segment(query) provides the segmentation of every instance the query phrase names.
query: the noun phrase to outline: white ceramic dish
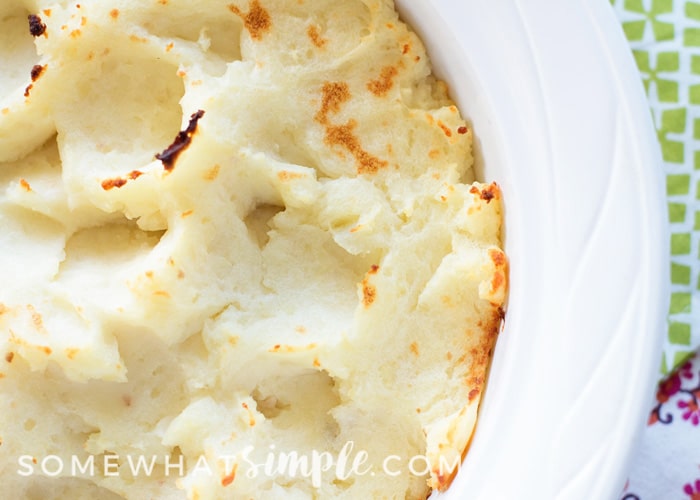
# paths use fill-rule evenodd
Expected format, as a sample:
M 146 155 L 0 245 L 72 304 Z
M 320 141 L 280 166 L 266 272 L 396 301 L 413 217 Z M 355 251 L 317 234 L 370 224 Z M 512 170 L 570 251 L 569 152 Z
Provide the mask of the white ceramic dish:
M 623 488 L 630 457 L 645 421 L 660 360 L 660 338 L 666 327 L 668 254 L 663 183 L 656 140 L 641 83 L 620 27 L 606 0 L 397 0 L 398 9 L 425 41 L 437 72 L 449 83 L 452 95 L 475 127 L 484 179 L 501 183 L 506 205 L 506 249 L 510 258 L 510 300 L 505 326 L 499 338 L 475 437 L 461 471 L 447 494 L 433 496 L 448 499 L 616 499 Z

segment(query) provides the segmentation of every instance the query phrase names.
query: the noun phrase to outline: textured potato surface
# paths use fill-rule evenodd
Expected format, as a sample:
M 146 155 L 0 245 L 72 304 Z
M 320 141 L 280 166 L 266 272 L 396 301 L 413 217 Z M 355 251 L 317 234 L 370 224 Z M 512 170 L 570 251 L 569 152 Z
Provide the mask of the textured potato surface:
M 472 131 L 448 96 L 446 86 L 433 76 L 423 43 L 398 17 L 391 0 L 2 0 L 0 18 L 0 497 L 29 499 L 424 498 L 431 489 L 446 489 L 472 435 L 489 360 L 503 314 L 507 266 L 500 242 L 502 201 L 498 185 L 473 182 Z

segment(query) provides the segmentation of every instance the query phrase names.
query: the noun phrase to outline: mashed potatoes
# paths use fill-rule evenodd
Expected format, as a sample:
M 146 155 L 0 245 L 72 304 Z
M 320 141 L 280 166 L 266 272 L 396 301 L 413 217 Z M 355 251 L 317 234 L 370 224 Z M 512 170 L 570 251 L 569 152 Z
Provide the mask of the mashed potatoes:
M 446 489 L 472 433 L 490 355 L 501 320 L 506 284 L 506 259 L 500 248 L 501 196 L 496 184 L 472 184 L 471 130 L 432 73 L 421 41 L 399 20 L 390 0 L 80 0 L 4 0 L 0 6 L 0 447 L 0 498 L 176 498 L 424 498 L 430 489 Z

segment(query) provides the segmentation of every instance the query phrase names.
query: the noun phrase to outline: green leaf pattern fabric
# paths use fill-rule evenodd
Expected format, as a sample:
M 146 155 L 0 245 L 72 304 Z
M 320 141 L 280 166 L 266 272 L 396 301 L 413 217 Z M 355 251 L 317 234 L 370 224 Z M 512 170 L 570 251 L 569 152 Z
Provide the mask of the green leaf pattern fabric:
M 662 153 L 669 221 L 671 229 L 670 239 L 671 253 L 670 269 L 671 285 L 666 338 L 661 368 L 664 375 L 685 361 L 700 345 L 700 1 L 680 0 L 612 0 L 611 2 L 629 42 L 644 85 Z

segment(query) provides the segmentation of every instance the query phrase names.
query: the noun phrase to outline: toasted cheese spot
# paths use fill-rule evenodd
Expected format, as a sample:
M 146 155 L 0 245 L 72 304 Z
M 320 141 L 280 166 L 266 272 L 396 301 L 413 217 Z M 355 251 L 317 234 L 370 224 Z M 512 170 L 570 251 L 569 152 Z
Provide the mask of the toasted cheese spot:
M 29 192 L 31 191 L 31 187 L 29 183 L 23 178 L 19 181 L 21 188 L 27 192 Z
M 30 313 L 34 327 L 39 331 L 46 334 L 43 323 L 43 319 L 40 313 L 37 312 L 33 306 L 27 304 L 27 309 Z
M 318 368 L 319 366 L 320 368 L 321 364 L 318 358 L 314 358 L 313 362 L 313 366 Z
M 411 45 L 408 43 L 407 43 L 403 45 L 402 50 L 402 54 L 407 54 L 411 49 Z
M 34 82 L 43 74 L 47 66 L 48 65 L 34 65 L 32 68 L 30 73 L 31 81 Z M 25 87 L 24 97 L 29 97 L 31 89 L 33 88 L 33 83 Z
M 2 114 L 5 115 L 9 114 L 10 113 L 10 109 L 6 107 L 2 109 Z
M 283 182 L 295 179 L 303 178 L 304 176 L 303 174 L 296 172 L 283 171 L 279 171 L 277 174 L 278 179 Z
M 47 17 L 51 17 L 52 9 L 48 8 L 47 9 L 43 9 L 43 14 Z
M 506 263 L 506 259 L 505 255 L 502 251 L 498 249 L 492 248 L 488 252 L 491 259 L 495 266 L 499 267 L 503 267 Z
M 362 301 L 364 306 L 368 307 L 375 301 L 376 297 L 376 287 L 370 284 L 363 280 L 362 293 L 363 291 L 363 297 Z
M 133 41 L 131 42 L 142 43 L 146 43 L 149 41 L 145 38 L 133 34 L 129 36 L 129 40 Z
M 115 20 L 118 18 L 120 13 L 118 9 L 115 8 L 110 10 L 109 14 L 112 19 Z
M 78 38 L 81 34 L 81 30 L 77 29 L 75 29 L 70 32 L 69 36 L 74 39 Z
M 300 346 L 284 344 L 276 344 L 267 351 L 269 352 L 276 352 L 290 353 L 306 351 L 315 349 L 318 345 L 315 343 L 311 343 L 304 346 Z
M 203 176 L 205 180 L 212 181 L 214 180 L 218 177 L 221 166 L 217 164 L 212 167 L 205 172 Z
M 483 378 L 481 377 L 470 377 L 466 379 L 466 384 L 473 387 L 477 388 L 477 389 L 483 385 Z M 479 366 L 484 366 L 487 360 L 485 359 L 481 359 L 483 360 L 478 360 Z
M 472 186 L 469 192 L 473 194 L 479 195 L 480 198 L 488 203 L 494 199 L 499 200 L 501 197 L 500 188 L 496 183 L 492 183 L 481 189 L 476 186 Z
M 120 177 L 109 179 L 102 181 L 101 185 L 104 190 L 109 190 L 113 188 L 120 188 L 124 186 L 129 180 L 134 180 L 142 175 L 142 171 L 134 170 L 125 177 Z
M 419 354 L 419 350 L 418 345 L 416 342 L 412 342 L 410 345 L 410 351 L 416 356 L 420 355 Z
M 330 146 L 340 146 L 349 152 L 356 160 L 358 173 L 363 174 L 375 174 L 382 168 L 387 166 L 388 162 L 380 159 L 372 155 L 368 152 L 364 150 L 358 138 L 354 135 L 353 130 L 356 126 L 355 120 L 350 120 L 346 125 L 335 125 L 327 127 L 324 141 Z
M 12 363 L 12 362 L 14 358 L 14 352 L 10 351 L 11 352 L 6 353 L 5 357 L 5 361 L 8 363 Z
M 232 4 L 228 6 L 229 10 L 240 17 L 243 21 L 246 29 L 253 40 L 260 41 L 265 33 L 269 31 L 272 25 L 271 18 L 267 10 L 263 8 L 258 0 L 254 0 L 249 3 L 248 12 L 244 14 L 238 7 Z
M 391 66 L 385 66 L 381 71 L 378 79 L 370 81 L 367 85 L 368 90 L 376 96 L 381 97 L 386 95 L 393 86 L 393 79 L 398 73 L 397 67 Z
M 342 104 L 349 100 L 351 96 L 347 82 L 325 82 L 322 87 L 322 102 L 320 110 L 315 117 L 316 121 L 326 125 L 327 121 L 327 115 L 330 113 L 338 113 Z
M 78 348 L 66 348 L 65 351 L 66 357 L 69 359 L 74 359 L 77 354 L 78 354 L 79 350 Z
M 163 290 L 156 290 L 158 291 L 154 291 L 153 294 L 155 296 L 160 296 L 165 298 L 169 298 L 171 297 L 169 293 L 167 291 Z
M 362 295 L 362 302 L 365 307 L 366 308 L 372 305 L 372 303 L 376 300 L 377 292 L 376 287 L 370 283 L 370 277 L 375 274 L 376 274 L 379 268 L 374 264 L 361 283 Z
M 166 52 L 170 52 L 174 46 L 174 43 L 172 42 L 170 42 L 166 45 L 165 50 Z
M 313 44 L 318 48 L 323 48 L 327 42 L 327 40 L 321 37 L 318 30 L 318 27 L 314 25 L 310 25 L 307 29 L 307 35 Z
M 491 291 L 494 297 L 498 297 L 500 289 L 504 288 L 505 282 L 505 274 L 501 271 L 496 271 L 493 276 L 491 282 Z
M 447 307 L 449 308 L 454 307 L 454 303 L 452 297 L 448 295 L 442 295 L 440 298 L 441 302 Z
M 255 426 L 256 422 L 254 418 L 253 414 L 249 407 L 247 403 L 243 402 L 241 404 L 244 409 L 247 410 L 249 417 L 249 424 L 251 427 Z
M 181 213 L 181 218 L 185 218 L 191 215 L 194 211 L 195 210 L 190 209 Z
M 451 129 L 447 126 L 441 121 L 438 121 L 438 126 L 443 130 L 444 134 L 448 137 L 452 137 L 452 133 Z
M 234 464 L 232 471 L 221 479 L 221 483 L 224 487 L 228 486 L 234 482 L 238 465 L 239 464 Z
M 484 201 L 485 200 L 488 204 L 492 199 L 497 198 L 498 194 L 497 193 L 497 189 L 494 184 L 491 184 L 481 192 L 481 197 Z

